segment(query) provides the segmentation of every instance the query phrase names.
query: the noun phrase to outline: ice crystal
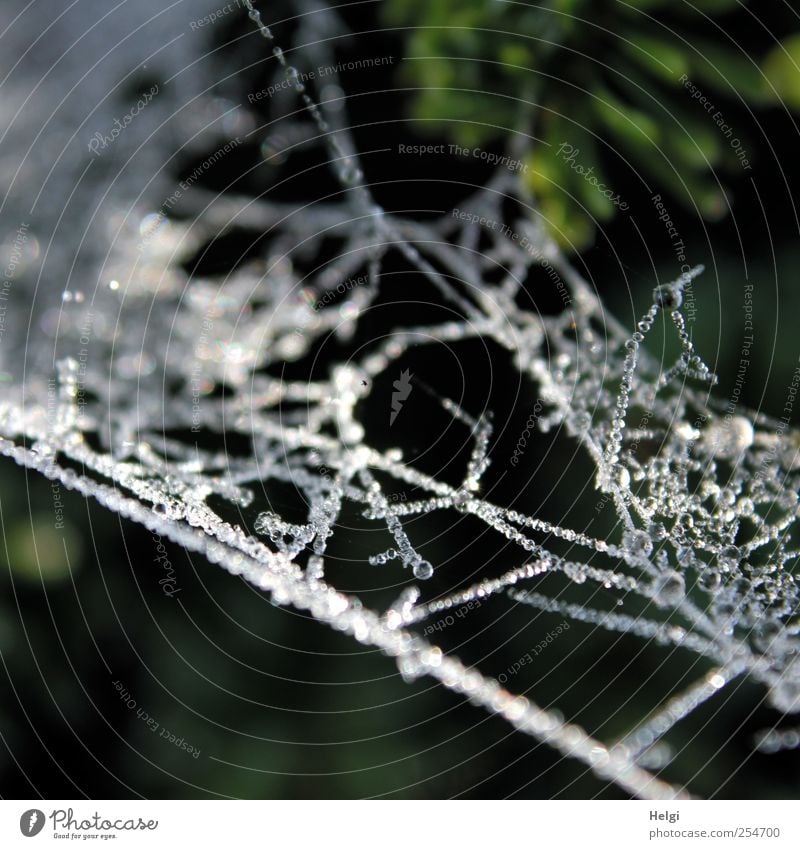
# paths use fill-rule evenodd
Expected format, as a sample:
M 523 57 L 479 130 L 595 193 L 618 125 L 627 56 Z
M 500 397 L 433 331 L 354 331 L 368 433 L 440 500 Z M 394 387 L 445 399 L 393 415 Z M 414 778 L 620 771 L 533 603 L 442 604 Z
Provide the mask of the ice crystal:
M 407 682 L 426 675 L 638 797 L 672 797 L 688 791 L 651 773 L 671 760 L 667 734 L 676 723 L 743 675 L 758 683 L 779 712 L 800 712 L 798 596 L 791 536 L 797 514 L 798 434 L 761 414 L 728 415 L 707 393 L 715 378 L 691 343 L 681 312 L 682 293 L 699 269 L 655 290 L 649 310 L 630 331 L 613 319 L 585 280 L 535 222 L 533 201 L 505 168 L 463 205 L 472 215 L 425 223 L 382 211 L 364 182 L 353 140 L 338 115 L 331 117 L 313 100 L 251 3 L 244 5 L 302 102 L 342 191 L 309 207 L 191 187 L 183 198 L 185 215 L 154 221 L 152 210 L 117 234 L 102 290 L 64 301 L 57 397 L 48 397 L 47 375 L 28 377 L 22 394 L 9 392 L 0 412 L 1 453 L 243 577 L 281 604 L 291 605 L 393 658 Z M 496 502 L 482 492 L 494 441 L 492 417 L 444 397 L 437 403 L 470 443 L 470 454 L 456 482 L 426 472 L 400 450 L 372 445 L 362 414 L 381 375 L 395 381 L 389 422 L 400 427 L 402 405 L 419 384 L 404 365 L 406 352 L 436 343 L 454 345 L 473 339 L 502 348 L 540 398 L 537 432 L 557 432 L 591 462 L 597 489 L 618 521 L 607 539 Z M 425 637 L 440 613 L 486 601 L 550 612 L 702 658 L 713 667 L 618 739 L 597 740 L 577 725 L 498 684 L 496 670 L 468 666 Z M 284 365 L 300 362 L 329 336 L 351 340 L 371 305 L 393 283 L 381 273 L 388 257 L 401 257 L 428 284 L 431 300 L 447 305 L 449 320 L 402 326 L 359 347 L 353 356 L 306 380 L 275 374 Z M 429 514 L 471 519 L 519 552 L 522 563 L 424 598 L 421 592 L 439 572 L 437 558 L 422 553 L 411 520 Z M 326 558 L 345 511 L 354 507 L 393 544 L 387 549 L 377 542 L 368 562 L 409 583 L 386 609 L 373 608 L 327 582 Z M 183 261 L 224 229 L 238 226 L 267 233 L 266 249 L 221 277 L 202 273 L 189 282 Z M 525 274 L 540 266 L 554 270 L 569 295 L 568 308 L 545 316 L 521 306 Z M 548 575 L 616 594 L 612 611 L 542 592 Z M 648 353 L 644 341 L 662 312 L 680 343 L 680 359 L 666 368 Z M 309 19 L 317 29 L 306 47 L 319 62 L 329 60 L 326 33 L 338 27 L 334 13 L 317 9 Z M 263 498 L 270 482 L 292 485 L 302 496 L 306 514 L 302 520 Z M 313 263 L 323 233 L 340 237 L 345 245 L 334 262 Z M 779 738 L 765 734 L 760 748 L 796 747 L 796 731 Z M 258 511 L 251 530 L 218 505 Z M 248 449 L 225 450 L 233 436 Z M 500 225 L 481 229 L 479 218 Z

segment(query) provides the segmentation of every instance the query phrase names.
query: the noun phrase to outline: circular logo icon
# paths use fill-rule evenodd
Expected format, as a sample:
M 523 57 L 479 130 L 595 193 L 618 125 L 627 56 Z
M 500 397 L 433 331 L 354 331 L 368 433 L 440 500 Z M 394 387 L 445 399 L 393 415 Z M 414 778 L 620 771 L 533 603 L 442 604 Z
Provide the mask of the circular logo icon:
M 34 808 L 24 812 L 20 818 L 20 829 L 23 835 L 30 837 L 38 835 L 44 826 L 45 822 L 45 814 L 40 810 Z

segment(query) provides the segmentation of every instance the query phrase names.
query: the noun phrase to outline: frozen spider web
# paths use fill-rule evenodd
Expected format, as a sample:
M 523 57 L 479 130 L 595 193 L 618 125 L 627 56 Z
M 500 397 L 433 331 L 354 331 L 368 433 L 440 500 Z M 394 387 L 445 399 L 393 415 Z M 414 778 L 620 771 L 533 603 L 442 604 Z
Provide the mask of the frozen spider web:
M 323 150 L 341 190 L 309 206 L 193 187 L 183 194 L 181 218 L 158 215 L 123 226 L 103 274 L 116 284 L 64 305 L 56 383 L 43 374 L 7 391 L 0 413 L 1 453 L 243 577 L 281 605 L 290 605 L 392 658 L 407 681 L 427 676 L 639 798 L 687 796 L 689 788 L 656 775 L 670 761 L 669 732 L 703 703 L 745 677 L 761 685 L 771 706 L 784 713 L 800 712 L 800 672 L 794 534 L 800 478 L 800 440 L 785 420 L 728 408 L 713 396 L 714 377 L 691 342 L 680 306 L 699 269 L 654 290 L 652 304 L 634 329 L 618 324 L 537 222 L 535 204 L 506 169 L 461 205 L 468 214 L 426 221 L 384 212 L 372 198 L 342 113 L 316 104 L 249 2 L 250 15 L 305 108 L 284 121 L 285 139 Z M 414 466 L 399 447 L 374 447 L 360 418 L 376 382 L 388 374 L 394 390 L 389 417 L 398 415 L 412 391 L 427 391 L 403 363 L 410 349 L 479 340 L 503 350 L 540 399 L 537 432 L 556 432 L 592 464 L 595 488 L 617 516 L 616 531 L 605 539 L 494 502 L 481 492 L 496 435 L 490 411 L 473 412 L 452 399 L 427 394 L 470 442 L 459 481 L 443 480 Z M 441 616 L 489 600 L 640 638 L 704 662 L 700 676 L 615 739 L 598 739 L 576 723 L 499 683 L 504 676 L 463 663 L 434 640 Z M 310 380 L 278 376 L 283 365 L 302 362 L 322 339 L 353 340 L 372 305 L 394 282 L 382 270 L 397 257 L 409 265 L 451 317 L 444 322 L 401 325 Z M 408 523 L 427 514 L 472 518 L 521 556 L 502 569 L 430 597 L 424 591 L 439 565 L 421 553 Z M 344 511 L 355 509 L 391 542 L 371 553 L 369 562 L 407 584 L 392 604 L 373 608 L 329 582 L 326 561 Z M 189 280 L 184 260 L 236 227 L 265 234 L 265 250 L 251 255 L 223 277 L 208 273 Z M 544 316 L 521 305 L 524 279 L 537 267 L 563 282 L 565 309 Z M 340 26 L 332 12 L 314 9 L 294 37 L 316 61 L 331 63 L 327 36 Z M 678 360 L 666 366 L 644 350 L 649 331 L 664 319 L 681 346 Z M 292 485 L 303 497 L 304 519 L 258 503 L 269 483 Z M 592 606 L 546 588 L 554 575 L 571 584 L 613 590 L 615 604 Z M 764 751 L 798 747 L 796 730 L 766 730 L 754 743 Z M 343 244 L 334 260 L 322 259 L 321 243 L 331 237 Z M 252 527 L 231 517 L 231 510 L 257 510 Z

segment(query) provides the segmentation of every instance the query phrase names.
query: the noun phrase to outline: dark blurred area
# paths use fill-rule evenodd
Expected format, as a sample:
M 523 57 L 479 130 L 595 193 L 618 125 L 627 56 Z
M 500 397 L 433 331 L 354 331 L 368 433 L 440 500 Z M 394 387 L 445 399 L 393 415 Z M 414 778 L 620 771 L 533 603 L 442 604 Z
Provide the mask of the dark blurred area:
M 270 600 L 240 579 L 4 459 L 0 479 L 0 560 L 0 795 L 7 798 L 191 798 L 404 797 L 622 798 L 587 770 L 424 679 L 405 684 L 392 661 Z M 719 398 L 727 399 L 735 382 L 744 327 L 744 286 L 754 285 L 755 341 L 740 404 L 779 417 L 799 354 L 794 323 L 800 307 L 798 222 L 794 189 L 799 184 L 796 115 L 776 107 L 756 114 L 731 101 L 725 112 L 752 152 L 753 171 L 736 175 L 729 184 L 730 214 L 713 223 L 671 208 L 691 264 L 704 263 L 706 271 L 693 287 L 695 313 L 689 324 L 694 344 L 719 377 Z M 468 410 L 491 409 L 499 422 L 488 486 L 493 500 L 602 537 L 616 533 L 612 508 L 598 510 L 590 463 L 552 432 L 534 441 L 521 469 L 504 472 L 536 399 L 536 387 L 510 380 L 514 371 L 500 349 L 464 343 L 409 352 L 407 367 L 437 394 L 454 397 Z M 384 27 L 379 6 L 375 3 L 341 7 L 353 35 L 335 41 L 341 62 L 390 55 L 394 62 L 340 75 L 367 181 L 383 208 L 426 216 L 456 207 L 493 172 L 485 162 L 466 158 L 397 156 L 397 142 L 436 144 L 429 126 L 422 135 L 408 117 L 408 92 L 399 81 L 405 32 Z M 711 665 L 707 661 L 576 623 L 507 686 L 546 707 L 555 707 L 605 741 L 618 736 Z M 754 753 L 751 740 L 758 729 L 792 722 L 762 703 L 764 691 L 744 680 L 698 709 L 669 737 L 677 758 L 663 773 L 693 775 L 693 792 L 703 796 L 798 798 L 800 781 L 795 755 Z M 602 227 L 594 246 L 572 259 L 617 318 L 630 327 L 651 302 L 652 288 L 680 274 L 673 246 L 642 183 L 620 165 L 609 177 L 632 208 Z M 188 26 L 218 5 L 179 3 L 158 30 L 159 51 L 176 38 L 182 63 L 213 61 L 229 75 L 219 82 L 219 95 L 246 108 L 256 126 L 269 118 L 268 104 L 248 103 L 247 94 L 272 84 L 275 71 L 243 10 L 237 8 L 206 27 Z M 432 638 L 462 659 L 499 675 L 561 623 L 561 617 L 491 599 Z M 378 449 L 397 444 L 424 471 L 457 475 L 468 455 L 466 435 L 449 424 L 425 391 L 414 392 L 391 434 L 385 429 L 392 388 L 389 376 L 363 404 L 368 437 Z M 425 593 L 446 592 L 449 580 L 503 571 L 526 561 L 522 552 L 466 519 L 449 526 L 423 515 L 408 524 L 425 555 L 439 567 Z M 398 565 L 370 566 L 360 515 L 345 517 L 331 553 L 332 583 L 365 599 L 392 600 L 406 581 Z M 210 187 L 225 186 L 241 172 L 234 190 L 256 195 L 272 186 L 268 161 L 252 173 L 266 129 L 204 177 Z M 400 322 L 420 320 L 414 298 L 423 285 L 409 276 L 403 290 L 409 306 L 378 301 L 367 332 L 376 336 Z M 302 150 L 291 163 L 297 175 L 275 190 L 287 199 L 312 201 L 333 188 L 317 168 L 303 174 Z M 204 155 L 178 152 L 148 197 L 158 199 Z M 108 12 L 107 26 L 133 30 L 151 11 L 128 3 Z M 296 24 L 286 3 L 266 10 L 279 42 L 287 43 Z M 68 18 L 90 28 L 103 5 L 79 0 Z M 653 353 L 671 360 L 677 348 L 667 333 L 654 335 Z M 140 67 L 140 55 L 124 58 L 128 43 L 118 30 L 114 50 L 122 67 Z M 531 290 L 533 307 L 547 313 L 559 307 L 555 294 Z M 587 590 L 576 598 L 613 605 L 612 590 Z M 60 294 L 62 284 L 51 261 L 40 285 Z M 764 34 L 736 21 L 735 37 L 743 44 Z M 276 488 L 258 495 L 282 505 L 293 496 Z M 189 106 L 169 130 L 175 150 Z M 95 214 L 106 201 L 90 192 L 85 211 Z M 79 246 L 66 240 L 58 248 L 65 264 Z M 43 72 L 36 63 L 29 71 L 32 86 Z M 404 280 L 400 263 L 386 272 Z M 177 85 L 167 72 L 160 85 Z

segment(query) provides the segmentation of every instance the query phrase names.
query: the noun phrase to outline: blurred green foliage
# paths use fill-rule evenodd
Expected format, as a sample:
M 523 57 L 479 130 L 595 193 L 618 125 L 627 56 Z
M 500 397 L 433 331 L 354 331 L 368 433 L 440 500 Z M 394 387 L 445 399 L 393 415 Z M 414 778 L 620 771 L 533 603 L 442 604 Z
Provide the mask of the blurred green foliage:
M 744 126 L 730 124 L 732 114 L 780 103 L 800 107 L 800 36 L 796 35 L 753 56 L 736 43 L 737 26 L 752 29 L 756 24 L 738 0 L 696 0 L 692 4 L 653 0 L 551 0 L 539 3 L 445 0 L 388 0 L 384 17 L 391 26 L 407 27 L 403 82 L 419 88 L 412 100 L 413 117 L 431 132 L 444 132 L 460 145 L 483 146 L 521 131 L 532 141 L 525 145 L 523 179 L 527 180 L 558 243 L 575 251 L 591 244 L 596 224 L 611 219 L 625 202 L 610 186 L 621 161 L 657 191 L 667 193 L 708 220 L 720 219 L 728 207 L 723 182 L 749 166 Z M 786 9 L 784 36 L 798 23 Z

